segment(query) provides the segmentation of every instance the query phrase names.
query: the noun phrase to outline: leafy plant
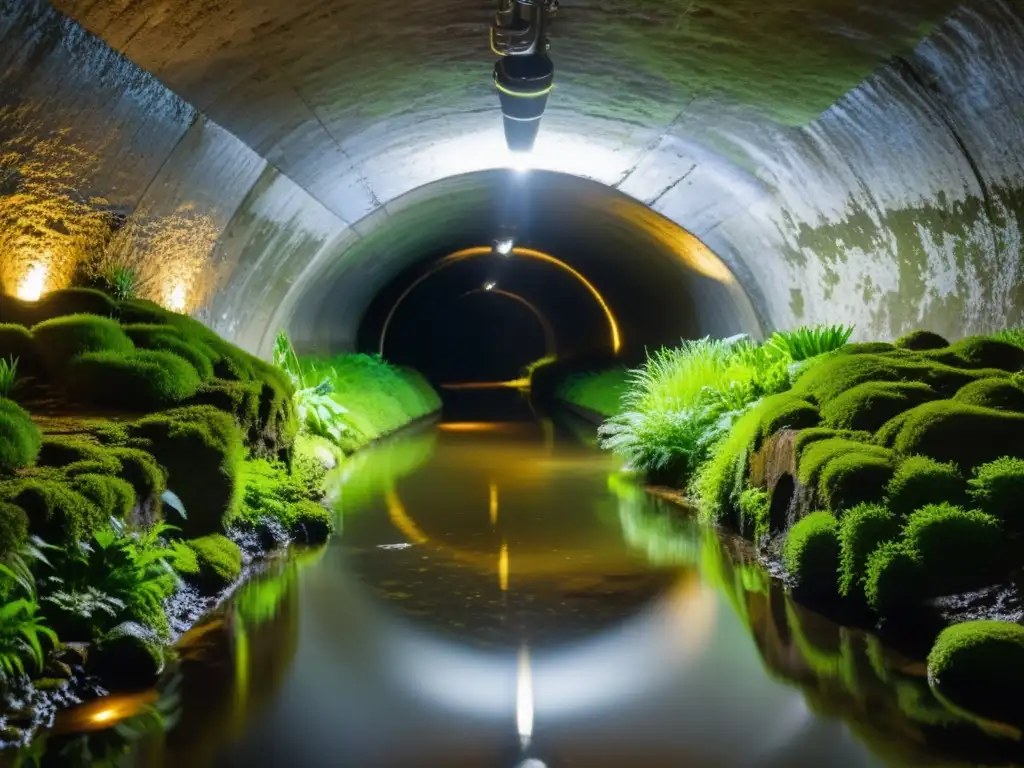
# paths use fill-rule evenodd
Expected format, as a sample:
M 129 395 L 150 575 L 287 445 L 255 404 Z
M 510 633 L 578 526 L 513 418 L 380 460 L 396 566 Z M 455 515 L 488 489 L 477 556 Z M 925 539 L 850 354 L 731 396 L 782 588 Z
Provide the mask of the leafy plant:
M 136 297 L 140 284 L 140 277 L 138 271 L 131 266 L 114 266 L 106 272 L 105 279 L 110 296 L 118 300 L 128 300 Z
M 992 335 L 996 339 L 1024 349 L 1024 328 L 1012 328 L 999 331 Z
M 0 358 L 0 398 L 8 397 L 14 390 L 17 383 L 17 379 L 19 359 L 15 357 Z
M 336 444 L 341 441 L 343 433 L 347 431 L 347 427 L 343 420 L 348 411 L 332 397 L 333 386 L 328 378 L 315 387 L 298 390 L 295 395 L 296 406 L 300 422 L 309 433 L 329 439 Z
M 46 562 L 39 544 L 33 541 L 25 545 L 19 552 L 8 555 L 5 562 L 0 563 L 0 593 L 4 600 L 0 610 L 0 687 L 15 676 L 25 675 L 27 662 L 33 664 L 37 670 L 41 670 L 44 662 L 43 639 L 54 645 L 58 642 L 57 634 L 44 623 L 43 617 L 36 615 L 39 608 L 36 598 L 35 582 L 29 562 L 36 559 Z M 10 599 L 20 591 L 24 593 L 25 597 Z
M 289 336 L 285 331 L 280 331 L 275 338 L 273 357 L 275 366 L 286 372 L 297 390 L 305 389 L 306 385 L 301 365 Z
M 800 361 L 841 348 L 848 342 L 855 328 L 841 324 L 826 326 L 803 326 L 791 331 L 775 331 L 765 346 L 773 348 L 785 354 L 793 361 Z
M 123 621 L 132 620 L 142 621 L 155 630 L 163 630 L 166 619 L 161 603 L 177 588 L 178 578 L 168 561 L 175 551 L 164 544 L 161 537 L 175 528 L 161 522 L 142 532 L 130 531 L 122 521 L 112 518 L 107 526 L 94 532 L 91 540 L 60 550 L 60 556 L 54 558 L 55 575 L 45 581 L 45 600 L 55 607 L 55 619 L 61 619 L 70 627 L 91 637 L 98 635 Z

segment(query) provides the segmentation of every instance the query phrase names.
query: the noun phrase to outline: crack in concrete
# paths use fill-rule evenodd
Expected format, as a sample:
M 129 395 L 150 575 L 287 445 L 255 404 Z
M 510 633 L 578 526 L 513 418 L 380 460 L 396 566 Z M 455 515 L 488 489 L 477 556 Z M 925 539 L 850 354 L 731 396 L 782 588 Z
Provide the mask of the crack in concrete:
M 667 185 L 652 197 L 645 200 L 645 204 L 649 207 L 653 208 L 658 201 L 666 194 L 671 191 L 687 178 L 698 167 L 695 162 L 690 168 L 674 181 Z

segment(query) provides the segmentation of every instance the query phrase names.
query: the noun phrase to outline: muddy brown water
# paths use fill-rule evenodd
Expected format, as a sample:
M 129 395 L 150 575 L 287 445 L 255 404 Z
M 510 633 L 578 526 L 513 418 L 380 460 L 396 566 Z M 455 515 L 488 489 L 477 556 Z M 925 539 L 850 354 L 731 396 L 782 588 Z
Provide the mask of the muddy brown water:
M 592 428 L 540 422 L 447 422 L 387 441 L 356 455 L 332 478 L 341 531 L 326 548 L 274 563 L 179 643 L 180 658 L 153 692 L 103 699 L 63 713 L 54 732 L 33 747 L 31 761 L 58 765 L 202 766 L 524 766 L 901 766 L 1002 764 L 1018 756 L 1019 733 L 948 710 L 928 689 L 923 660 L 902 656 L 862 631 L 841 627 L 793 602 L 741 546 L 695 523 L 683 509 L 649 494 L 620 473 L 617 460 L 589 445 Z

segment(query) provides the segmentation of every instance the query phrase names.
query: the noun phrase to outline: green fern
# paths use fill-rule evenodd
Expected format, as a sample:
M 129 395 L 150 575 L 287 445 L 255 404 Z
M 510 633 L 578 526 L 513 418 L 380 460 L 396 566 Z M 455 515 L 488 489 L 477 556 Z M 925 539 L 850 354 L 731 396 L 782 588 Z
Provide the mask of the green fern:
M 997 339 L 1024 349 L 1024 328 L 1012 328 L 999 331 L 993 334 L 993 337 Z
M 785 354 L 793 361 L 802 361 L 840 348 L 847 344 L 854 331 L 854 327 L 841 324 L 826 326 L 803 326 L 791 331 L 776 331 L 765 345 Z
M 15 357 L 0 358 L 0 398 L 5 398 L 10 396 L 14 391 L 17 385 L 19 359 Z
M 0 608 L 0 683 L 6 683 L 12 678 L 26 674 L 26 664 L 33 664 L 35 671 L 41 671 L 44 663 L 43 639 L 54 645 L 58 642 L 57 634 L 44 624 L 43 618 L 37 615 L 38 605 L 35 601 L 28 599 L 19 599 L 5 602 Z

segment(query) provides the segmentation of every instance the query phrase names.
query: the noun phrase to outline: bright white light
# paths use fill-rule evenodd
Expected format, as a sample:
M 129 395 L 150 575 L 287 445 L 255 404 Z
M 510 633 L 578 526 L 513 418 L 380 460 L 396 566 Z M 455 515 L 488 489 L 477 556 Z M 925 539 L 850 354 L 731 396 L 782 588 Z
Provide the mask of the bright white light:
M 172 288 L 168 296 L 167 303 L 167 308 L 175 312 L 183 312 L 186 306 L 186 290 L 184 284 L 179 281 Z
M 519 651 L 518 660 L 516 697 L 516 711 L 517 729 L 524 749 L 530 744 L 533 733 L 534 707 L 532 677 L 529 652 L 526 646 L 522 646 Z
M 17 297 L 22 300 L 32 302 L 38 301 L 41 297 L 45 287 L 48 270 L 46 265 L 38 262 L 30 265 L 28 270 L 18 286 L 16 293 Z
M 510 159 L 510 167 L 519 174 L 524 174 L 534 167 L 534 156 L 532 151 L 528 152 L 511 152 Z
M 483 286 L 484 290 L 489 291 L 493 290 L 497 287 L 497 283 L 493 281 L 488 281 Z
M 510 255 L 514 246 L 514 240 L 511 238 L 500 238 L 495 243 L 495 251 L 499 254 L 505 256 Z

